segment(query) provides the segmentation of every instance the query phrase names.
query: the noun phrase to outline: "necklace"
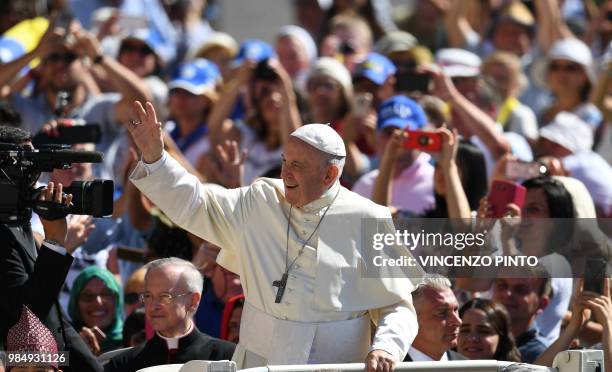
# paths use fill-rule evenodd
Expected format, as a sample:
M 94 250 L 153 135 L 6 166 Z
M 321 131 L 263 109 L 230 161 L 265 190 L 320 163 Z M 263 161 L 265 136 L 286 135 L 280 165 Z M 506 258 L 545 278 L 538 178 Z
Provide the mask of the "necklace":
M 292 268 L 298 258 L 302 255 L 307 244 L 317 231 L 327 213 L 335 201 L 339 194 L 340 190 L 339 189 L 331 203 L 327 207 L 321 218 L 317 224 L 313 231 L 307 239 L 303 244 L 295 258 L 291 262 L 289 265 L 288 260 L 288 251 L 289 233 L 291 224 L 291 220 L 292 212 L 293 205 L 290 206 L 286 237 L 286 245 L 285 266 L 285 270 L 280 280 L 276 280 L 272 282 L 272 287 L 279 287 L 276 294 L 275 303 L 280 303 L 284 294 L 286 287 L 288 279 L 289 272 Z

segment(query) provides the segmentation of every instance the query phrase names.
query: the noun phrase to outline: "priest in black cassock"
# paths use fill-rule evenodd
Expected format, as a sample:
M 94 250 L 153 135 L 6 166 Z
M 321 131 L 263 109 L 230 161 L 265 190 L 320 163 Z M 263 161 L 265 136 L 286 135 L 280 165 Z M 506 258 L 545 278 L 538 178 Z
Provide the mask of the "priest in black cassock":
M 128 371 L 132 372 L 143 368 L 157 365 L 186 363 L 191 360 L 231 360 L 235 348 L 235 344 L 211 337 L 199 331 L 192 320 L 192 316 L 196 312 L 202 293 L 203 279 L 200 273 L 192 263 L 178 258 L 165 258 L 148 263 L 145 279 L 145 292 L 140 295 L 145 307 L 146 318 L 155 331 L 155 335 L 144 344 L 129 350 L 111 359 L 105 367 L 105 371 Z

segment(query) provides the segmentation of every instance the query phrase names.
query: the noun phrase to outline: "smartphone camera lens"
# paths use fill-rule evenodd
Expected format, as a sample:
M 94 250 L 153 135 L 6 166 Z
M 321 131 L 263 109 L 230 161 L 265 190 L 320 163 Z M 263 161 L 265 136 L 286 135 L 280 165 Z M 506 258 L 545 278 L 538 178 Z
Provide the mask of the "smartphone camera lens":
M 538 168 L 539 175 L 546 175 L 548 174 L 548 170 L 546 166 L 544 164 L 540 164 Z
M 418 141 L 419 145 L 424 146 L 425 146 L 429 145 L 430 141 L 430 138 L 426 136 L 423 135 L 418 137 Z

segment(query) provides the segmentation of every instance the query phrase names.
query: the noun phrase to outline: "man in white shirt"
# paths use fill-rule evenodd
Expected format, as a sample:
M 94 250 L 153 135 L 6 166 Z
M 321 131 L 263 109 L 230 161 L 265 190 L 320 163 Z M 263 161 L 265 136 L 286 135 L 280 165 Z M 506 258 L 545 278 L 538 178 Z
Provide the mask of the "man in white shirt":
M 404 356 L 417 331 L 416 314 L 409 294 L 422 276 L 422 269 L 417 266 L 407 269 L 403 278 L 392 277 L 387 270 L 377 277 L 364 277 L 362 270 L 368 263 L 362 253 L 362 218 L 378 218 L 383 232 L 395 233 L 389 210 L 355 194 L 340 186 L 339 179 L 346 154 L 342 138 L 330 127 L 320 124 L 306 125 L 293 132 L 284 146 L 282 180 L 259 179 L 247 187 L 226 190 L 202 184 L 185 170 L 164 151 L 160 124 L 150 103 L 146 103 L 146 110 L 136 101 L 135 108 L 138 118 L 129 129 L 143 157 L 131 176 L 132 182 L 179 226 L 221 247 L 217 262 L 240 276 L 246 299 L 243 311 L 239 344 L 233 357 L 241 369 L 255 366 L 287 364 L 366 362 L 370 371 L 390 371 Z M 371 342 L 371 320 L 378 326 Z M 410 254 L 402 247 L 398 247 L 400 254 Z
M 450 281 L 446 277 L 437 276 L 427 276 L 412 294 L 415 308 L 417 312 L 419 331 L 404 361 L 443 361 L 468 359 L 450 349 L 456 347 L 460 326 L 462 322 L 458 313 L 458 302 L 452 290 Z

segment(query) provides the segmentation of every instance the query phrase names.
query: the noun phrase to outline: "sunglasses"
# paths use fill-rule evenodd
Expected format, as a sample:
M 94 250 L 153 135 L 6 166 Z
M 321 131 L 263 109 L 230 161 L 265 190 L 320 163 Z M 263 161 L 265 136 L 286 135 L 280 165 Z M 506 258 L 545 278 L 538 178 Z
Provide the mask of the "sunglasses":
M 153 52 L 152 51 L 148 46 L 144 45 L 136 45 L 124 44 L 121 48 L 121 53 L 128 52 L 138 52 L 141 56 L 145 56 L 150 54 Z
M 573 72 L 577 72 L 582 70 L 582 66 L 578 64 L 574 63 L 563 63 L 553 62 L 549 64 L 549 71 L 558 71 Z
M 53 63 L 57 63 L 61 61 L 65 62 L 66 64 L 70 64 L 76 60 L 77 58 L 78 60 L 78 55 L 74 53 L 70 52 L 66 52 L 68 53 L 53 53 L 51 54 L 47 57 L 47 61 Z
M 124 302 L 129 305 L 132 305 L 137 303 L 140 302 L 140 294 L 134 292 L 124 293 Z

